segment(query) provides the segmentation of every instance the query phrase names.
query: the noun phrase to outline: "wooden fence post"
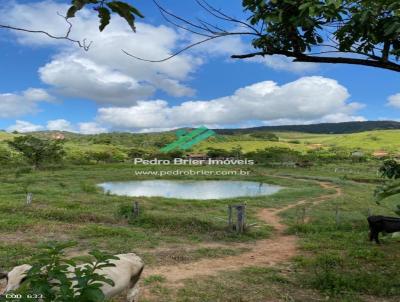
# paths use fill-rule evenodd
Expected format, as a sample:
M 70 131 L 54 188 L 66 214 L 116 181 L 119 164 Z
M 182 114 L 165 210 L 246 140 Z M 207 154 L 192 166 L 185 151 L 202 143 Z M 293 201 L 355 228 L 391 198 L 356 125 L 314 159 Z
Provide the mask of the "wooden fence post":
M 339 226 L 340 224 L 340 211 L 339 206 L 340 205 L 336 204 L 335 213 L 335 217 L 336 225 Z
M 232 224 L 232 206 L 230 205 L 228 205 L 228 229 L 231 230 L 232 230 L 233 225 Z
M 245 226 L 245 212 L 246 208 L 245 205 L 238 205 L 237 207 L 236 205 L 237 215 L 237 226 L 236 228 L 237 232 L 242 233 L 244 232 Z
M 134 201 L 133 206 L 132 213 L 134 218 L 138 217 L 139 215 L 139 203 L 136 201 Z
M 303 207 L 302 210 L 302 214 L 301 219 L 303 225 L 305 223 L 306 213 L 306 207 Z
M 32 203 L 33 199 L 33 193 L 27 193 L 26 200 L 26 204 L 29 205 Z

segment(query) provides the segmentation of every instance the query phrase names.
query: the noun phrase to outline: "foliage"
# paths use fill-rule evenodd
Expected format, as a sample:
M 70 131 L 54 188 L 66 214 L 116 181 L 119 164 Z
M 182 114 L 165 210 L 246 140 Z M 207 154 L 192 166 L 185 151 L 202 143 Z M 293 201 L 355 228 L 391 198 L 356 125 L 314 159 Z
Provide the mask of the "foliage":
M 0 164 L 7 164 L 12 158 L 11 152 L 7 149 L 1 146 L 0 147 Z
M 279 137 L 275 134 L 270 132 L 258 131 L 256 131 L 251 134 L 252 137 L 265 140 L 272 141 L 279 141 Z
M 302 156 L 300 152 L 287 148 L 275 147 L 270 148 L 265 149 L 247 153 L 247 157 L 254 160 L 258 163 L 266 164 L 275 163 L 294 163 L 302 159 Z
M 399 164 L 396 160 L 390 159 L 389 160 L 385 160 L 383 164 L 379 169 L 379 171 L 382 177 L 388 178 L 391 179 L 396 179 L 400 178 L 400 162 Z
M 98 12 L 98 16 L 100 21 L 99 30 L 102 31 L 107 27 L 110 22 L 112 12 L 118 14 L 123 20 L 124 18 L 134 32 L 136 30 L 135 26 L 135 22 L 136 16 L 143 18 L 144 17 L 139 10 L 130 4 L 126 2 L 113 0 L 114 1 L 102 0 L 72 0 L 71 3 L 72 4 L 67 13 L 67 18 L 74 18 L 77 12 L 85 7 L 90 7 L 94 10 Z
M 243 5 L 246 10 L 251 13 L 250 21 L 253 26 L 262 24 L 262 34 L 253 40 L 253 46 L 262 51 L 257 55 L 264 55 L 279 54 L 295 58 L 295 61 L 308 62 L 335 63 L 348 63 L 379 67 L 400 71 L 400 67 L 397 63 L 400 58 L 400 2 L 396 0 L 385 0 L 381 1 L 367 0 L 279 0 L 243 0 Z M 330 56 L 320 56 L 327 52 L 330 52 Z M 343 53 L 348 53 L 347 57 L 339 57 Z
M 64 258 L 64 249 L 73 246 L 72 242 L 66 243 L 50 243 L 43 246 L 44 251 L 34 258 L 34 263 L 28 272 L 23 286 L 21 291 L 28 293 L 34 293 L 38 295 L 43 295 L 43 301 L 75 302 L 97 302 L 104 301 L 105 297 L 100 288 L 105 284 L 114 285 L 113 281 L 95 271 L 115 265 L 111 263 L 111 260 L 117 260 L 117 257 L 102 253 L 99 251 L 93 251 L 89 253 L 95 258 L 95 263 L 86 263 L 82 265 L 78 265 L 72 260 L 68 260 Z
M 29 164 L 33 165 L 36 169 L 37 168 L 41 167 L 44 163 L 49 162 L 60 162 L 65 154 L 63 147 L 63 142 L 59 140 L 52 140 L 40 139 L 30 135 L 22 136 L 15 137 L 12 141 L 8 141 L 8 145 L 12 148 L 22 153 Z
M 207 155 L 210 158 L 225 158 L 230 157 L 231 153 L 228 151 L 224 149 L 214 148 L 208 148 Z
M 391 160 L 386 160 L 383 164 L 379 169 L 382 178 L 383 177 L 392 180 L 382 186 L 378 186 L 375 190 L 374 194 L 378 205 L 384 199 L 400 193 L 400 180 L 399 182 L 400 174 L 400 165 L 396 160 L 390 159 Z M 395 210 L 394 210 L 396 214 L 400 215 L 400 205 L 397 205 Z

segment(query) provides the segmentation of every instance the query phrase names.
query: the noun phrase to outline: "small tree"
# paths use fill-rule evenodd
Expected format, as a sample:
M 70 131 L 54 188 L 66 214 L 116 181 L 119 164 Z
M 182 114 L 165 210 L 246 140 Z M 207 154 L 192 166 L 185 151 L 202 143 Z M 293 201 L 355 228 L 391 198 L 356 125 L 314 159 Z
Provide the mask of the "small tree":
M 374 194 L 376 198 L 378 205 L 384 199 L 400 193 L 400 165 L 396 160 L 390 159 L 391 160 L 386 160 L 380 168 L 379 171 L 381 173 L 381 177 L 389 179 L 383 186 L 378 186 L 375 190 Z M 397 205 L 395 210 L 396 214 L 400 215 L 400 205 Z
M 40 168 L 44 163 L 49 162 L 60 162 L 65 154 L 63 147 L 63 142 L 59 140 L 53 140 L 40 139 L 30 135 L 25 136 L 14 137 L 13 141 L 8 141 L 8 145 L 15 150 L 23 154 L 28 163 L 32 165 L 35 168 Z

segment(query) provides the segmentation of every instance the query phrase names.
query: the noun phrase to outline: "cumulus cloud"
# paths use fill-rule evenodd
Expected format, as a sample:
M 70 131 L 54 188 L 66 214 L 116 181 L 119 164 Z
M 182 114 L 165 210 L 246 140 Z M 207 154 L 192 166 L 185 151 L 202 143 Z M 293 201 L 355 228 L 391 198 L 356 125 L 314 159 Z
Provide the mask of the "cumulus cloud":
M 27 121 L 17 120 L 15 124 L 7 128 L 7 131 L 10 132 L 17 131 L 23 133 L 38 131 L 43 131 L 47 130 L 52 131 L 65 131 L 83 134 L 95 134 L 108 132 L 108 130 L 95 122 L 89 122 L 79 123 L 75 125 L 68 121 L 64 119 L 59 119 L 53 120 L 48 121 L 46 126 L 34 124 Z
M 388 103 L 387 103 L 388 105 L 396 108 L 400 108 L 400 93 L 393 95 L 388 98 Z
M 15 32 L 20 43 L 28 45 L 43 46 L 56 46 L 57 53 L 48 64 L 40 68 L 39 73 L 43 82 L 52 86 L 60 93 L 66 96 L 93 100 L 101 104 L 124 106 L 133 105 L 138 100 L 146 99 L 152 96 L 156 90 L 161 90 L 173 96 L 193 96 L 195 91 L 184 83 L 203 61 L 189 54 L 184 54 L 162 63 L 147 63 L 129 57 L 120 50 L 126 50 L 140 57 L 153 58 L 163 58 L 173 53 L 181 44 L 184 37 L 175 30 L 165 26 L 155 26 L 144 23 L 137 24 L 140 29 L 137 33 L 133 33 L 129 26 L 120 18 L 115 18 L 103 33 L 98 32 L 98 20 L 96 15 L 84 8 L 73 20 L 72 38 L 79 40 L 87 39 L 94 40 L 90 50 L 86 52 L 62 40 L 49 39 L 45 36 Z M 64 35 L 66 30 L 66 22 L 55 13 L 67 11 L 68 5 L 58 3 L 51 1 L 44 1 L 35 3 L 11 5 L 4 14 L 5 22 L 17 26 L 35 29 L 47 29 L 54 35 Z
M 83 8 L 72 21 L 73 25 L 71 37 L 78 40 L 91 39 L 93 43 L 89 51 L 85 52 L 67 41 L 51 39 L 45 36 L 21 32 L 15 32 L 18 42 L 27 45 L 56 47 L 57 53 L 50 62 L 40 68 L 39 73 L 43 82 L 56 88 L 59 93 L 68 97 L 92 100 L 102 105 L 125 106 L 135 105 L 136 101 L 150 99 L 158 89 L 174 97 L 194 96 L 195 90 L 185 83 L 208 56 L 217 56 L 228 58 L 233 53 L 245 53 L 252 50 L 250 42 L 237 35 L 211 41 L 163 63 L 147 63 L 126 56 L 120 49 L 126 50 L 139 57 L 154 59 L 165 58 L 188 43 L 197 41 L 198 37 L 166 26 L 155 26 L 144 23 L 138 23 L 138 32 L 134 34 L 124 20 L 116 17 L 103 33 L 98 32 L 98 18 L 94 13 Z M 68 27 L 64 19 L 57 15 L 56 12 L 65 13 L 69 5 L 50 1 L 41 1 L 25 4 L 13 2 L 1 10 L 5 22 L 15 26 L 49 31 L 52 35 L 63 36 Z M 295 72 L 304 72 L 315 70 L 316 64 L 294 63 L 284 56 L 266 56 L 265 58 L 257 57 L 245 61 L 263 64 L 273 69 Z
M 21 133 L 39 131 L 44 130 L 44 127 L 40 125 L 38 125 L 25 121 L 17 120 L 15 124 L 7 128 L 7 131 L 12 132 L 16 131 Z
M 70 132 L 74 131 L 72 126 L 70 122 L 64 119 L 59 119 L 55 120 L 52 120 L 47 122 L 47 124 L 46 129 L 52 131 L 70 131 Z
M 88 122 L 86 123 L 79 123 L 79 133 L 84 134 L 94 134 L 103 133 L 107 132 L 107 129 L 94 122 Z
M 30 88 L 20 93 L 6 93 L 0 94 L 0 118 L 8 118 L 17 117 L 38 112 L 37 103 L 43 101 L 49 101 L 53 99 L 45 90 L 41 89 L 34 88 Z
M 362 108 L 362 104 L 348 101 L 350 96 L 346 88 L 341 85 L 335 80 L 322 77 L 304 77 L 281 86 L 272 81 L 266 81 L 254 84 L 237 90 L 233 95 L 206 101 L 201 100 L 185 102 L 176 106 L 170 106 L 165 100 L 139 101 L 136 105 L 126 108 L 121 107 L 99 108 L 97 121 L 114 129 L 126 129 L 136 131 L 142 129 L 167 128 L 179 127 L 202 124 L 220 126 L 257 121 L 270 124 L 287 123 L 307 123 L 323 121 L 332 122 L 359 120 L 364 120 L 362 116 L 353 115 L 356 111 Z
M 294 73 L 302 74 L 318 70 L 319 65 L 315 63 L 293 62 L 292 59 L 282 55 L 271 55 L 273 56 L 257 57 L 248 60 L 256 63 L 261 63 L 270 68 L 280 71 L 288 71 Z
M 232 62 L 241 61 L 252 63 L 262 64 L 267 67 L 279 71 L 285 71 L 298 74 L 302 74 L 315 71 L 319 69 L 319 64 L 313 63 L 293 62 L 293 59 L 282 55 L 257 56 L 252 58 L 242 59 L 230 59 L 231 54 L 232 55 L 244 54 L 254 52 L 254 48 L 252 48 L 250 40 L 239 36 L 229 36 L 219 39 L 215 39 L 206 43 L 196 46 L 192 51 L 196 54 L 205 55 L 208 57 L 223 57 Z M 201 38 L 191 36 L 191 43 L 199 42 Z M 238 31 L 241 31 L 240 27 Z

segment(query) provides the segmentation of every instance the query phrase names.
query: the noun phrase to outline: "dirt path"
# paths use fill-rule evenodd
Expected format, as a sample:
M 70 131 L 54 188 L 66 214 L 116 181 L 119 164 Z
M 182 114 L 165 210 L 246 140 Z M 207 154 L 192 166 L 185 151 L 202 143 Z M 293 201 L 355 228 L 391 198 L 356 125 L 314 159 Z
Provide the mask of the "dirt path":
M 235 270 L 250 266 L 271 266 L 288 260 L 297 254 L 297 237 L 292 235 L 284 235 L 287 226 L 282 223 L 279 214 L 285 211 L 303 204 L 309 203 L 315 205 L 342 195 L 341 189 L 329 183 L 323 182 L 319 182 L 320 186 L 325 189 L 335 189 L 336 193 L 309 199 L 302 200 L 279 209 L 269 208 L 262 209 L 257 215 L 260 220 L 274 227 L 275 232 L 272 238 L 258 241 L 247 244 L 235 244 L 234 247 L 245 247 L 252 250 L 239 255 L 215 259 L 206 259 L 190 263 L 170 266 L 163 266 L 147 269 L 145 271 L 145 276 L 156 275 L 161 275 L 165 277 L 168 285 L 180 286 L 183 280 L 204 275 L 214 275 L 222 271 L 231 270 Z M 231 247 L 229 244 L 224 246 Z

